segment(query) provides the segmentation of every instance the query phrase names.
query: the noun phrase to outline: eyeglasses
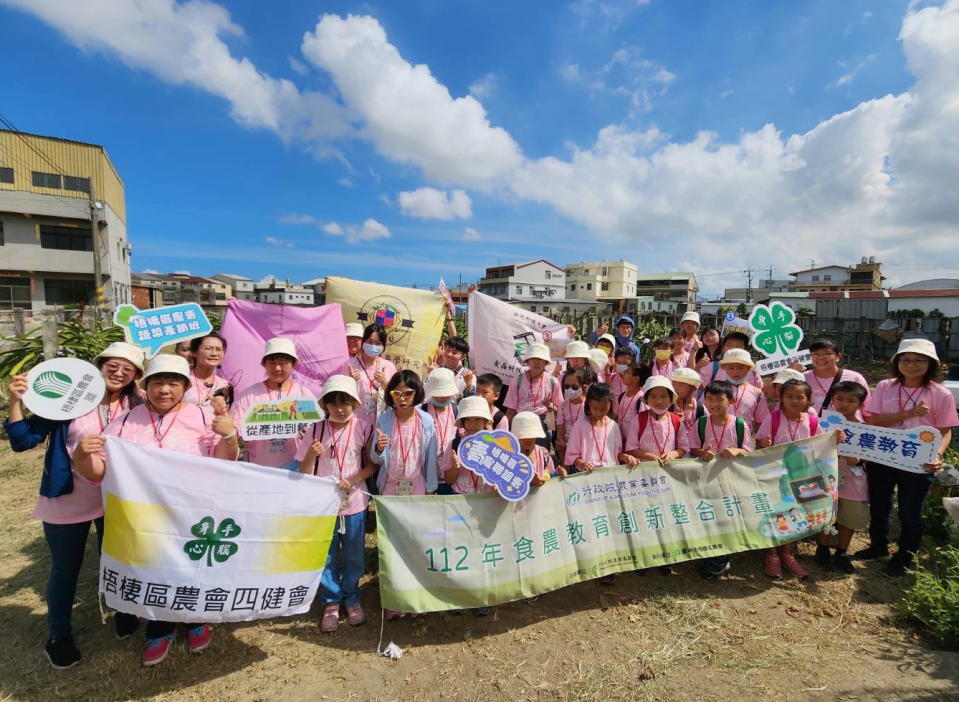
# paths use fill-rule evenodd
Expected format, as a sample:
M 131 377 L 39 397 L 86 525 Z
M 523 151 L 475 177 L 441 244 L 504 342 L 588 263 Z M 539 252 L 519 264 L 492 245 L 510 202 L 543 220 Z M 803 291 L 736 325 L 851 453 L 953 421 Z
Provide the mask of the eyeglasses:
M 135 368 L 122 365 L 115 363 L 107 363 L 103 365 L 103 370 L 110 374 L 120 373 L 124 375 L 132 376 L 137 372 Z
M 414 390 L 406 389 L 408 390 L 394 390 L 390 391 L 390 395 L 395 399 L 409 399 L 413 398 L 415 394 Z

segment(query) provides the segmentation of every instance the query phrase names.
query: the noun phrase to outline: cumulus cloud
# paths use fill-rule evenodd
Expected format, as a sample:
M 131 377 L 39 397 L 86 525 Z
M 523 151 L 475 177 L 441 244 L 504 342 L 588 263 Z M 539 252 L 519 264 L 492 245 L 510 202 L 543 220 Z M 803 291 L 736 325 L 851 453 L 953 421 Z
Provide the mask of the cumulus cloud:
M 330 222 L 322 226 L 322 231 L 330 235 L 344 237 L 347 243 L 354 243 L 377 240 L 392 237 L 391 232 L 386 226 L 374 219 L 368 218 L 360 225 L 342 225 L 336 222 Z
M 463 234 L 461 238 L 463 241 L 472 242 L 481 241 L 483 238 L 481 233 L 476 229 L 472 227 L 466 227 Z
M 403 214 L 407 216 L 423 219 L 451 220 L 456 218 L 467 219 L 472 216 L 471 199 L 467 193 L 462 190 L 454 190 L 449 193 L 429 187 L 423 187 L 413 191 L 400 192 L 397 196 L 397 201 Z
M 498 79 L 495 73 L 490 72 L 471 84 L 469 88 L 469 94 L 479 100 L 490 97 L 497 87 Z

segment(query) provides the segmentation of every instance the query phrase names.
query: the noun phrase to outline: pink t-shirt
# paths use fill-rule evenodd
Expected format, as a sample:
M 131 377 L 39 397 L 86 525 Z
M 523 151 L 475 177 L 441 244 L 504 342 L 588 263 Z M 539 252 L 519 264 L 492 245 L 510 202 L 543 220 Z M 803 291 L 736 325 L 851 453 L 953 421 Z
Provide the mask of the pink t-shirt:
M 457 434 L 456 421 L 452 405 L 446 407 L 441 410 L 436 407 L 431 403 L 427 403 L 426 411 L 433 418 L 437 440 L 437 453 L 441 456 L 449 448 Z
M 346 425 L 338 428 L 327 420 L 314 424 L 307 433 L 300 444 L 295 457 L 298 463 L 304 459 L 314 441 L 322 441 L 325 446 L 324 452 L 315 459 L 313 475 L 337 479 L 350 478 L 363 471 L 364 452 L 370 437 L 370 427 L 354 415 Z M 365 485 L 361 483 L 349 492 L 341 504 L 339 515 L 350 515 L 358 513 L 367 507 L 369 497 L 363 492 Z
M 756 441 L 772 438 L 772 445 L 780 445 L 822 434 L 822 430 L 817 422 L 816 431 L 812 434 L 808 413 L 803 412 L 798 423 L 788 419 L 785 414 L 780 413 L 779 426 L 775 436 L 771 436 L 772 432 L 772 423 L 774 415 L 768 414 L 761 424 L 756 434 Z
M 486 484 L 483 479 L 464 466 L 462 466 L 456 479 L 450 486 L 456 494 L 469 494 L 495 492 L 494 488 Z M 454 451 L 451 447 L 442 454 L 439 463 L 439 469 L 443 476 L 452 466 Z
M 561 384 L 558 379 L 544 372 L 535 380 L 531 384 L 528 371 L 523 373 L 510 383 L 504 404 L 506 408 L 516 411 L 532 411 L 541 416 L 547 414 L 547 406 L 551 404 L 558 408 L 563 402 Z
M 114 436 L 148 446 L 200 456 L 212 456 L 221 437 L 212 430 L 213 412 L 208 410 L 203 410 L 194 404 L 181 401 L 178 411 L 171 411 L 161 416 L 151 410 L 147 404 L 138 405 L 114 421 L 102 432 L 106 435 Z
M 545 480 L 555 472 L 555 468 L 552 457 L 549 452 L 545 447 L 539 445 L 535 445 L 531 454 L 525 454 L 531 459 L 533 463 L 535 475 L 541 479 Z
M 857 502 L 868 502 L 868 481 L 861 462 L 857 464 L 850 464 L 847 458 L 840 456 L 838 460 L 839 472 L 839 489 L 838 494 L 840 498 Z
M 602 425 L 593 425 L 585 417 L 581 417 L 573 426 L 569 433 L 564 460 L 565 465 L 572 466 L 577 458 L 581 458 L 588 463 L 592 463 L 595 467 L 612 466 L 619 465 L 618 455 L 622 450 L 622 435 L 616 422 L 605 417 Z
M 204 381 L 200 380 L 191 372 L 190 382 L 190 386 L 185 392 L 183 396 L 183 400 L 201 406 L 205 408 L 210 406 L 212 398 L 215 392 L 229 385 L 230 382 L 215 373 L 209 378 L 207 382 L 212 381 L 212 386 L 207 386 Z
M 687 367 L 689 359 L 689 352 L 686 350 L 684 350 L 678 353 L 674 353 L 671 358 L 672 361 L 677 368 L 683 367 Z
M 557 426 L 564 426 L 567 436 L 575 422 L 582 416 L 585 405 L 585 400 L 577 403 L 564 399 L 556 416 L 556 422 Z
M 953 428 L 959 425 L 955 401 L 949 390 L 941 384 L 933 382 L 921 388 L 904 388 L 896 378 L 880 381 L 867 399 L 862 412 L 868 419 L 870 415 L 894 413 L 909 409 L 923 401 L 930 410 L 925 416 L 907 418 L 902 422 L 891 425 L 892 428 L 909 428 L 919 426 L 932 426 L 941 430 Z
M 424 449 L 422 421 L 417 411 L 407 422 L 401 422 L 394 416 L 392 433 L 389 437 L 389 461 L 385 468 L 387 472 L 382 494 L 387 496 L 398 495 L 426 495 L 426 479 L 423 467 L 425 447 Z
M 744 426 L 742 447 L 738 445 L 735 417 L 726 414 L 724 425 L 720 427 L 712 421 L 711 417 L 706 416 L 705 437 L 705 442 L 700 442 L 699 429 L 699 421 L 694 421 L 684 426 L 686 430 L 688 443 L 690 450 L 697 449 L 707 449 L 717 453 L 726 448 L 741 448 L 751 451 L 756 447 L 748 423 Z
M 636 391 L 632 396 L 628 396 L 625 392 L 620 395 L 614 395 L 614 412 L 615 418 L 619 426 L 625 444 L 626 433 L 632 422 L 639 412 L 648 408 L 642 400 L 641 388 Z M 637 412 L 637 403 L 640 409 Z
M 703 387 L 714 380 L 717 381 L 722 380 L 727 382 L 730 378 L 721 365 L 713 378 L 713 365 L 711 362 L 700 371 L 700 375 Z M 760 389 L 763 387 L 763 382 L 761 377 L 755 369 L 751 368 L 746 376 L 746 383 Z
M 681 416 L 684 426 L 687 427 L 691 426 L 696 419 L 696 414 L 698 405 L 694 391 L 686 400 L 682 407 L 674 405 L 676 413 Z
M 768 403 L 762 391 L 747 383 L 744 383 L 738 386 L 734 386 L 734 399 L 729 408 L 730 413 L 743 418 L 747 423 L 750 429 L 761 424 L 769 415 Z
M 353 378 L 353 371 L 358 371 L 356 380 L 360 403 L 356 411 L 357 416 L 372 426 L 375 422 L 378 412 L 377 408 L 381 393 L 385 392 L 385 388 L 397 370 L 393 363 L 381 357 L 377 357 L 372 364 L 367 365 L 363 359 L 363 354 L 359 353 L 355 356 L 351 357 L 337 373 Z M 382 386 L 375 380 L 375 374 L 379 371 L 383 371 L 385 381 Z
M 676 369 L 685 366 L 685 363 L 679 364 L 671 358 L 661 367 L 659 359 L 654 359 L 651 366 L 651 375 L 659 375 L 667 377 L 673 375 Z
M 508 418 L 505 412 L 497 424 L 494 426 L 494 430 L 503 431 L 509 431 L 509 422 Z M 495 416 L 497 409 L 495 406 L 491 408 L 491 415 Z
M 637 450 L 657 455 L 674 450 L 680 450 L 688 453 L 689 447 L 685 431 L 681 422 L 677 433 L 674 429 L 673 422 L 668 411 L 656 419 L 650 409 L 646 425 L 640 435 L 640 414 L 633 418 L 632 423 L 627 431 L 626 452 Z
M 622 378 L 618 372 L 614 372 L 607 380 L 607 383 L 614 398 L 617 397 L 626 390 L 626 388 L 623 382 Z
M 291 438 L 289 439 L 269 439 L 245 441 L 246 461 L 264 466 L 285 468 L 291 470 L 297 470 L 296 454 L 302 438 Z M 275 402 L 284 397 L 315 397 L 312 391 L 294 380 L 288 389 L 281 391 L 268 390 L 264 382 L 258 382 L 244 389 L 236 399 L 231 410 L 231 415 L 239 433 L 243 433 L 244 420 L 251 408 L 258 403 Z M 206 412 L 212 416 L 211 412 Z
M 815 375 L 815 370 L 809 370 L 804 373 L 805 381 L 810 385 L 812 392 L 811 407 L 819 413 L 823 402 L 836 375 L 832 374 L 826 378 L 821 378 Z M 860 373 L 847 369 L 843 369 L 839 382 L 855 382 L 862 386 L 868 394 L 869 388 L 867 381 Z M 825 409 L 835 409 L 832 407 Z

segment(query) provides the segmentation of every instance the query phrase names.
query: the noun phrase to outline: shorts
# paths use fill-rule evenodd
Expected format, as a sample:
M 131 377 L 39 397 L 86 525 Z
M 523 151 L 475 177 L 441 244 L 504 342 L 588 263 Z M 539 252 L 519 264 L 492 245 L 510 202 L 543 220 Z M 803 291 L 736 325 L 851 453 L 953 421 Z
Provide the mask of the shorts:
M 838 512 L 837 516 L 836 523 L 846 528 L 856 531 L 869 529 L 870 517 L 869 503 L 850 500 L 849 499 L 839 498 Z

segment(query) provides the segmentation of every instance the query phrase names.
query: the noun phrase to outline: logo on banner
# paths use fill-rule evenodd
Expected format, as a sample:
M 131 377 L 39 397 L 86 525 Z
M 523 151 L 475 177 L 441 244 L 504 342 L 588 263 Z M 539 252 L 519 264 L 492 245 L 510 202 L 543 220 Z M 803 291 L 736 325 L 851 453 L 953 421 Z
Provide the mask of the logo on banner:
M 207 516 L 191 527 L 191 533 L 198 538 L 190 541 L 185 544 L 183 549 L 192 561 L 199 561 L 205 557 L 207 566 L 212 567 L 214 559 L 217 563 L 223 563 L 238 551 L 238 545 L 227 539 L 237 536 L 241 533 L 241 529 L 232 518 L 225 519 L 214 529 L 215 523 L 213 517 Z
M 792 309 L 777 300 L 769 306 L 758 304 L 753 308 L 749 318 L 750 327 L 756 332 L 752 337 L 752 345 L 767 357 L 795 354 L 803 338 L 803 331 L 795 322 L 796 316 Z
M 73 381 L 71 377 L 63 373 L 55 371 L 47 371 L 38 375 L 32 386 L 34 391 L 41 396 L 52 399 L 58 399 L 68 394 L 73 386 Z
M 383 326 L 387 333 L 389 343 L 395 343 L 403 339 L 414 326 L 415 321 L 412 317 L 408 307 L 403 301 L 395 297 L 387 295 L 379 295 L 369 299 L 362 305 L 357 315 L 358 320 L 367 324 L 375 323 Z

